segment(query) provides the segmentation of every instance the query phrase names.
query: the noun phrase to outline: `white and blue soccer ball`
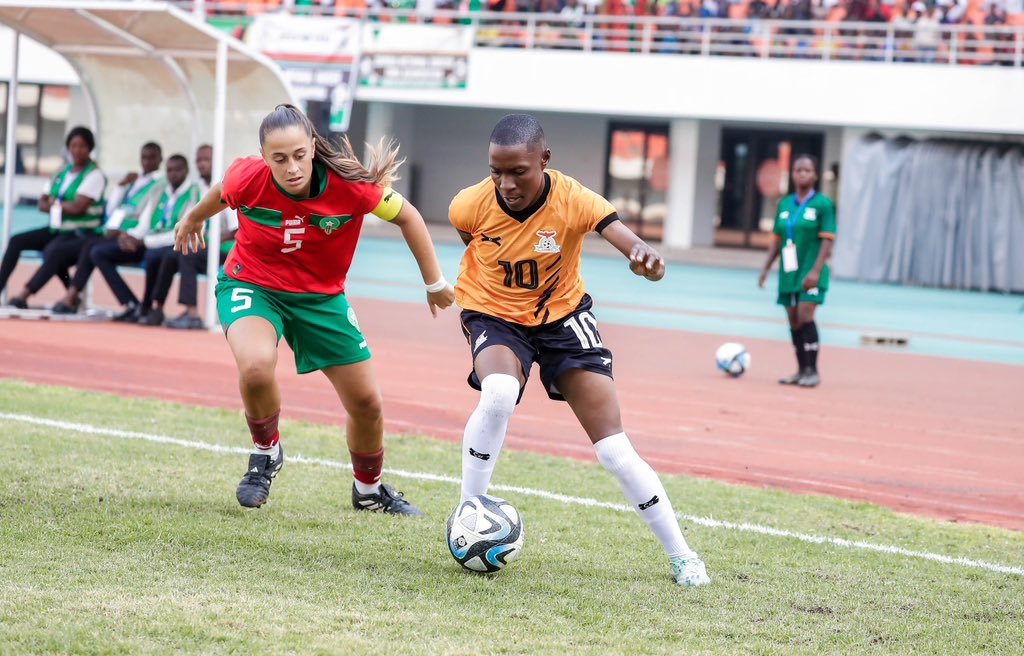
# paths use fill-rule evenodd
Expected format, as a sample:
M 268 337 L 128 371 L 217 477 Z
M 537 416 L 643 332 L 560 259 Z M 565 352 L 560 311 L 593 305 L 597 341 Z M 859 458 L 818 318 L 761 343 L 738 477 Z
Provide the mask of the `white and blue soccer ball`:
M 477 495 L 460 502 L 447 521 L 446 537 L 449 549 L 454 559 L 467 569 L 478 572 L 496 572 L 515 560 L 521 552 L 524 540 L 524 527 L 521 515 L 508 501 L 488 495 Z
M 721 370 L 733 377 L 739 377 L 750 367 L 751 361 L 751 357 L 748 351 L 742 344 L 729 342 L 721 345 L 717 350 L 715 356 L 717 367 Z

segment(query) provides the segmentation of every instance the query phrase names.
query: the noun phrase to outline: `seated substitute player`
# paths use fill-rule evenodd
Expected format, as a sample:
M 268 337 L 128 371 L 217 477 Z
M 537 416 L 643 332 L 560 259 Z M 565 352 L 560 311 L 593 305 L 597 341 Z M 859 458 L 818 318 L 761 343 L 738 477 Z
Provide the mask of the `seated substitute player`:
M 653 469 L 637 454 L 624 431 L 612 375 L 612 353 L 603 345 L 580 272 L 581 250 L 586 233 L 596 231 L 628 258 L 631 271 L 654 282 L 664 277 L 665 265 L 661 256 L 619 221 L 613 205 L 569 176 L 546 168 L 551 156 L 541 126 L 532 115 L 514 114 L 504 117 L 492 131 L 488 153 L 491 177 L 460 192 L 451 203 L 450 219 L 467 245 L 456 286 L 456 299 L 474 363 L 468 384 L 481 391 L 480 400 L 465 427 L 462 461 L 462 499 L 486 492 L 512 415 L 534 362 L 539 363 L 541 381 L 551 399 L 567 401 L 594 445 L 599 461 L 616 479 L 628 500 L 659 540 L 670 559 L 674 580 L 681 586 L 699 586 L 710 582 L 704 563 L 685 541 L 665 490 Z
M 204 324 L 198 310 L 198 275 L 207 273 L 208 258 L 206 248 L 188 254 L 173 252 L 174 260 L 165 259 L 161 264 L 161 278 L 157 281 L 154 293 L 154 305 L 159 307 L 161 314 L 175 273 L 179 274 L 179 288 L 178 301 L 184 308 L 182 315 L 163 321 L 163 326 L 174 329 L 202 329 Z M 237 212 L 225 207 L 215 218 L 221 222 L 220 264 L 223 265 L 234 244 L 234 236 L 238 228 Z M 201 187 L 201 194 L 208 192 L 212 182 L 212 147 L 206 143 L 197 148 L 195 155 L 196 169 L 199 177 L 196 183 Z
M 198 191 L 187 179 L 187 161 L 182 155 L 173 155 L 167 162 L 167 181 L 159 184 L 156 194 L 134 218 L 107 225 L 108 232 L 117 231 L 114 240 L 102 241 L 91 247 L 90 256 L 93 264 L 101 273 L 117 300 L 123 306 L 122 312 L 114 317 L 113 321 L 134 323 L 140 319 L 149 305 L 156 273 L 163 255 L 172 251 L 174 224 L 185 209 L 195 205 Z M 118 265 L 141 265 L 147 271 L 144 297 L 141 303 L 117 270 Z
M 227 205 L 239 212 L 239 231 L 216 288 L 219 317 L 239 370 L 240 391 L 255 448 L 235 495 L 243 507 L 259 507 L 267 501 L 271 484 L 285 462 L 278 429 L 281 400 L 275 373 L 278 343 L 282 335 L 293 349 L 298 374 L 321 370 L 332 384 L 348 414 L 346 435 L 354 472 L 351 503 L 358 510 L 404 515 L 423 515 L 390 486 L 380 482 L 384 454 L 382 402 L 365 339 L 343 291 L 364 216 L 371 213 L 398 226 L 416 260 L 426 287 L 426 301 L 432 313 L 453 303 L 454 291 L 443 277 L 426 226 L 417 209 L 389 187 L 398 167 L 397 148 L 383 144 L 371 152 L 371 162 L 366 168 L 357 160 L 347 139 L 335 145 L 318 135 L 307 116 L 291 105 L 278 105 L 263 121 L 258 132 L 262 156 L 235 160 L 224 176 L 176 228 L 176 248 L 184 253 L 204 247 L 203 224 Z
M 42 264 L 20 292 L 8 299 L 9 305 L 22 309 L 28 308 L 27 299 L 41 289 L 56 274 L 67 287 L 69 283 L 69 269 L 87 246 L 98 237 L 98 230 L 103 218 L 104 196 L 106 178 L 91 157 L 95 144 L 94 134 L 87 128 L 79 126 L 70 130 L 64 143 L 71 160 L 46 187 L 38 202 L 38 209 L 51 215 L 49 226 L 13 235 L 0 265 L 0 292 L 4 289 L 18 263 L 21 253 L 26 250 L 40 250 L 43 256 Z
M 178 268 L 178 253 L 173 250 L 174 238 L 173 226 L 200 200 L 200 186 L 188 177 L 189 169 L 188 161 L 183 155 L 175 154 L 168 158 L 166 169 L 166 181 L 148 224 L 160 227 L 160 233 L 143 235 L 141 246 L 144 251 L 145 272 L 145 282 L 143 298 L 139 304 L 139 324 L 159 327 L 164 322 L 163 305 L 172 280 Z M 136 299 L 128 289 L 130 302 Z
M 65 294 L 53 307 L 54 314 L 73 314 L 79 311 L 81 304 L 81 297 L 95 268 L 92 256 L 93 250 L 111 247 L 126 230 L 136 225 L 142 212 L 147 210 L 160 194 L 163 182 L 159 172 L 163 159 L 161 146 L 153 142 L 147 142 L 140 150 L 140 163 L 141 173 L 129 172 L 119 182 L 106 206 L 106 220 L 101 234 L 95 234 L 84 244 L 76 255 L 76 269 Z

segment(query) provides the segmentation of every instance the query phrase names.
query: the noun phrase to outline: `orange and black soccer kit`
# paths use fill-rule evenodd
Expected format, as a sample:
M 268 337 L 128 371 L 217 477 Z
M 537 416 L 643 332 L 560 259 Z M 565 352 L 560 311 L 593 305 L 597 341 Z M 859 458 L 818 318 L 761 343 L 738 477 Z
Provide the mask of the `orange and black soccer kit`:
M 547 170 L 544 191 L 533 205 L 519 212 L 509 209 L 489 178 L 458 193 L 450 207 L 450 222 L 461 232 L 472 237 L 463 256 L 455 289 L 457 303 L 462 309 L 462 326 L 474 357 L 486 347 L 500 344 L 511 349 L 520 360 L 525 378 L 529 376 L 533 361 L 539 363 L 542 381 L 551 399 L 564 400 L 554 383 L 563 372 L 578 368 L 612 377 L 612 354 L 602 343 L 580 271 L 582 245 L 588 232 L 600 232 L 619 218 L 610 202 L 559 171 Z M 468 381 L 475 389 L 481 388 L 474 371 Z

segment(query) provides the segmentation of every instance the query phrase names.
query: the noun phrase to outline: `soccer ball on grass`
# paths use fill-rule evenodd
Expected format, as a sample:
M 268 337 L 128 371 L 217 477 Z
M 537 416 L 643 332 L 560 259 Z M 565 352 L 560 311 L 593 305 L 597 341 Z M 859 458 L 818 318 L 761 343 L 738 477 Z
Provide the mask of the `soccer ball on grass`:
M 463 567 L 476 572 L 497 572 L 517 558 L 521 552 L 524 540 L 524 527 L 521 515 L 508 501 L 488 495 L 477 495 L 459 503 L 448 520 L 446 531 L 447 544 L 452 555 Z

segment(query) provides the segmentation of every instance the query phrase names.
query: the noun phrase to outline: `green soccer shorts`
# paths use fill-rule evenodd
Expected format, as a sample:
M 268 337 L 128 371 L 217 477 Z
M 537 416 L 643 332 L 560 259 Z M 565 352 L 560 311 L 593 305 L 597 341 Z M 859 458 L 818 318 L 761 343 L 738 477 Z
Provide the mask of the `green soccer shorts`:
M 779 292 L 777 302 L 780 305 L 787 307 L 795 307 L 800 303 L 812 303 L 820 305 L 824 305 L 827 290 L 814 288 L 812 293 L 805 290 L 798 292 Z
M 333 366 L 353 364 L 369 359 L 371 355 L 364 337 L 359 328 L 355 313 L 348 303 L 344 294 L 335 295 L 289 293 L 270 290 L 253 284 L 231 279 L 221 272 L 216 288 L 217 310 L 225 335 L 234 322 L 243 317 L 260 317 L 274 326 L 279 341 L 282 336 L 294 352 L 297 372 L 303 374 Z

